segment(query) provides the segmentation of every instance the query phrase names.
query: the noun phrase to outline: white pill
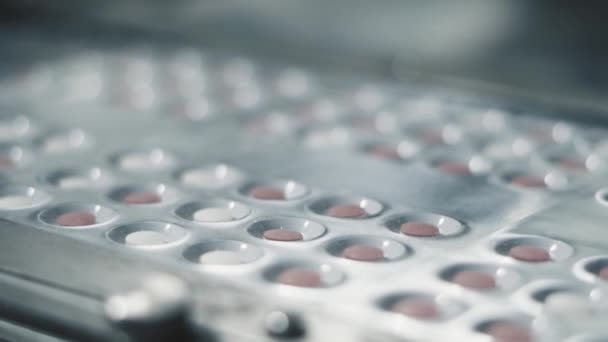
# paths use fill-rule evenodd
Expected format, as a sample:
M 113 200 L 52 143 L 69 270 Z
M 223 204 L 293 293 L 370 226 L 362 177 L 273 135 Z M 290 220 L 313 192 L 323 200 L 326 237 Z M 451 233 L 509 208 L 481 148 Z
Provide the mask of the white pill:
M 0 124 L 0 140 L 6 141 L 7 140 L 12 140 L 17 138 L 21 136 L 20 132 L 13 127 L 13 125 L 4 125 Z
M 136 245 L 140 246 L 151 245 L 159 245 L 164 244 L 168 242 L 166 238 L 162 233 L 154 231 L 138 231 L 128 234 L 125 238 L 125 242 L 130 245 Z
M 204 222 L 221 222 L 232 221 L 233 219 L 230 209 L 224 208 L 203 208 L 205 209 L 200 209 L 193 213 L 193 219 L 197 221 Z
M 86 178 L 80 177 L 66 177 L 58 180 L 57 184 L 60 188 L 67 189 L 74 189 L 85 188 L 89 186 L 90 184 L 90 180 Z
M 592 309 L 587 299 L 581 295 L 573 293 L 563 292 L 559 292 L 550 295 L 546 299 L 544 305 L 545 309 L 551 313 L 562 316 L 583 316 L 592 314 Z
M 221 187 L 222 183 L 220 179 L 214 174 L 206 170 L 190 170 L 183 173 L 182 178 L 182 182 L 185 184 L 197 187 L 215 189 Z
M 239 253 L 234 251 L 222 250 L 217 250 L 215 251 L 210 251 L 205 253 L 201 255 L 199 260 L 202 264 L 213 265 L 237 265 L 242 263 L 241 257 Z
M 32 197 L 23 195 L 9 195 L 0 197 L 0 209 L 16 209 L 28 207 L 34 205 L 34 200 Z
M 70 138 L 65 136 L 55 136 L 48 139 L 44 142 L 44 150 L 47 152 L 55 153 L 64 151 L 68 150 L 73 147 Z
M 130 170 L 138 170 L 156 167 L 158 164 L 151 160 L 148 155 L 135 154 L 131 154 L 123 157 L 120 161 L 120 166 L 125 169 Z

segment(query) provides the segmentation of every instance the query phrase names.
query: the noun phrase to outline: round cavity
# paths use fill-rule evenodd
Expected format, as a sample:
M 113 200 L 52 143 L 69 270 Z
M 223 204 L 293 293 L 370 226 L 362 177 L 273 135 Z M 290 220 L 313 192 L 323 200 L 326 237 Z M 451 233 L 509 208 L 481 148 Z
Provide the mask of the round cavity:
M 67 152 L 84 148 L 91 143 L 90 139 L 82 129 L 70 129 L 72 130 L 51 133 L 46 135 L 38 141 L 40 148 L 47 153 L 58 153 Z
M 477 327 L 478 331 L 490 336 L 495 342 L 531 342 L 533 339 L 533 333 L 529 325 L 519 321 L 509 320 L 496 320 L 484 322 Z
M 177 176 L 181 183 L 187 186 L 197 188 L 213 190 L 219 189 L 234 185 L 242 180 L 243 176 L 242 172 L 231 166 L 224 164 L 215 164 L 194 168 L 186 169 L 179 172 Z
M 599 190 L 598 190 L 595 195 L 595 199 L 601 204 L 605 206 L 608 206 L 608 188 L 603 188 Z
M 268 267 L 263 273 L 263 277 L 268 281 L 283 285 L 302 288 L 326 288 L 336 286 L 343 282 L 344 278 L 344 274 L 329 264 L 317 264 L 302 262 L 288 262 L 286 263 L 278 264 Z
M 294 181 L 287 181 L 263 182 L 258 182 L 246 184 L 240 188 L 239 192 L 243 195 L 257 200 L 268 201 L 286 201 L 295 200 L 301 198 L 308 193 L 308 189 L 304 185 Z
M 491 139 L 482 145 L 482 153 L 490 159 L 507 162 L 529 157 L 531 153 L 537 149 L 537 144 L 527 138 L 515 136 L 517 137 L 511 137 L 495 140 L 497 139 Z
M 352 133 L 344 127 L 329 125 L 330 126 L 312 127 L 303 131 L 302 135 L 302 139 L 307 146 L 314 148 L 322 148 L 336 146 L 344 146 L 351 143 L 354 138 Z
M 586 297 L 583 295 L 567 291 L 555 291 L 548 295 L 543 301 L 545 310 L 556 313 L 567 313 L 567 315 L 579 316 L 589 315 L 592 310 L 591 305 Z
M 505 239 L 498 242 L 494 245 L 494 251 L 501 255 L 509 257 L 513 260 L 529 263 L 541 263 L 555 261 L 563 261 L 572 255 L 574 251 L 572 247 L 563 242 L 542 237 L 525 236 L 527 237 L 521 237 Z
M 462 223 L 457 220 L 444 215 L 429 213 L 422 213 L 407 213 L 395 215 L 388 218 L 384 224 L 388 229 L 396 233 L 408 236 L 424 238 L 439 237 L 448 237 L 460 235 L 465 232 L 466 228 Z
M 551 260 L 551 257 L 548 251 L 541 247 L 528 245 L 518 245 L 512 247 L 509 251 L 509 256 L 520 261 L 533 262 L 546 262 Z
M 603 342 L 608 341 L 608 335 L 602 334 L 583 334 L 581 335 L 577 335 L 569 338 L 564 341 L 566 342 Z
M 164 247 L 178 244 L 186 240 L 190 234 L 187 230 L 180 226 L 170 223 L 154 221 L 141 221 L 127 224 L 114 228 L 107 233 L 107 237 L 111 240 L 117 243 L 132 247 L 140 248 L 159 247 Z
M 574 270 L 578 277 L 590 282 L 604 282 L 608 283 L 608 256 L 595 256 L 593 257 L 586 258 L 576 263 Z
M 0 170 L 5 169 L 9 169 L 17 167 L 21 164 L 23 164 L 26 159 L 26 154 L 25 150 L 21 147 L 17 145 L 1 144 L 0 147 Z
M 536 122 L 533 122 L 526 120 L 520 124 L 526 133 L 526 136 L 535 141 L 542 144 L 557 143 L 565 143 L 571 140 L 574 135 L 574 128 L 568 124 L 563 122 L 540 121 Z
M 361 197 L 328 197 L 316 200 L 308 206 L 309 210 L 316 214 L 326 216 L 343 219 L 363 219 L 372 217 L 380 214 L 384 208 L 380 202 L 369 198 Z
M 529 293 L 529 298 L 534 302 L 538 304 L 542 304 L 544 311 L 552 315 L 567 317 L 586 316 L 593 314 L 593 308 L 588 293 L 576 284 L 560 283 L 554 283 L 550 284 L 541 284 L 533 285 L 532 289 Z
M 508 292 L 518 287 L 522 281 L 521 276 L 516 272 L 510 269 L 502 267 L 486 264 L 457 264 L 446 267 L 440 271 L 439 276 L 442 280 L 455 284 L 461 287 L 477 291 L 491 291 L 498 290 Z
M 52 226 L 66 228 L 87 228 L 94 227 L 108 223 L 116 217 L 116 213 L 113 209 L 96 204 L 76 203 L 65 203 L 45 209 L 38 214 L 38 220 Z
M 206 266 L 230 266 L 246 264 L 254 262 L 263 256 L 263 249 L 251 244 L 234 240 L 213 240 L 196 244 L 189 247 L 183 253 L 184 258 L 194 263 Z
M 502 174 L 498 177 L 500 183 L 504 184 L 510 187 L 518 189 L 537 190 L 549 189 L 554 190 L 562 190 L 568 188 L 571 184 L 571 177 L 564 173 L 559 171 L 549 171 L 544 173 L 539 171 L 531 171 L 533 170 L 525 171 L 519 170 L 517 171 L 509 171 Z
M 322 225 L 314 221 L 301 218 L 289 217 L 280 217 L 276 218 L 264 219 L 256 222 L 249 226 L 248 231 L 251 235 L 264 240 L 285 242 L 294 241 L 306 241 L 318 238 L 325 234 L 326 228 Z
M 397 143 L 370 143 L 362 145 L 362 151 L 366 154 L 376 158 L 395 161 L 409 160 L 415 157 L 419 153 L 421 149 L 420 145 L 413 141 L 407 140 L 403 140 Z
M 26 116 L 20 115 L 3 115 L 0 119 L 0 141 L 9 141 L 18 139 L 25 136 L 31 131 L 31 127 L 30 120 Z
M 176 191 L 163 184 L 156 184 L 152 185 L 131 185 L 121 186 L 111 190 L 108 196 L 116 202 L 126 205 L 136 206 L 141 205 L 152 205 L 173 202 L 179 197 Z
M 584 172 L 591 171 L 595 170 L 599 168 L 601 163 L 600 158 L 594 155 L 584 156 L 579 154 L 571 153 L 562 153 L 560 154 L 552 154 L 547 157 L 547 161 L 551 164 L 555 166 L 568 172 Z
M 490 171 L 493 165 L 488 160 L 481 156 L 477 155 L 464 155 L 458 156 L 459 152 L 455 152 L 450 155 L 442 155 L 431 158 L 430 165 L 442 173 L 457 176 L 468 176 L 484 174 Z
M 452 145 L 461 142 L 463 138 L 463 133 L 462 128 L 454 124 L 441 125 L 421 124 L 417 125 L 414 125 L 406 129 L 409 134 L 421 142 L 427 145 L 438 145 L 445 144 Z
M 377 303 L 381 310 L 424 321 L 437 321 L 450 319 L 458 315 L 467 309 L 467 306 L 461 302 L 444 295 L 437 295 L 420 292 L 405 292 L 388 295 L 380 299 Z
M 72 190 L 83 189 L 101 186 L 109 182 L 108 178 L 105 173 L 100 168 L 94 167 L 93 168 L 83 169 L 62 169 L 51 172 L 45 180 L 51 184 L 61 189 L 68 190 Z
M 355 261 L 368 262 L 385 262 L 396 261 L 405 258 L 411 253 L 410 248 L 396 241 L 389 239 L 372 236 L 355 236 L 340 238 L 330 242 L 326 247 L 326 251 L 331 255 Z
M 29 186 L 5 185 L 0 188 L 0 210 L 17 210 L 28 209 L 40 206 L 50 200 L 50 195 L 43 191 Z
M 174 156 L 163 150 L 157 148 L 155 149 L 133 151 L 121 153 L 112 158 L 114 162 L 121 169 L 132 172 L 148 172 L 165 170 L 174 166 L 176 162 Z
M 286 134 L 293 131 L 294 123 L 292 118 L 284 113 L 276 112 L 272 112 L 267 114 L 248 119 L 244 124 L 246 130 L 250 133 L 258 135 Z
M 186 203 L 178 207 L 175 212 L 180 218 L 197 223 L 223 223 L 241 220 L 250 214 L 250 209 L 242 203 L 236 201 L 216 199 L 217 200 L 201 201 L 195 201 Z
M 436 319 L 439 315 L 438 309 L 433 301 L 428 299 L 420 298 L 406 298 L 400 300 L 394 304 L 390 311 L 405 315 L 412 318 L 423 320 L 429 320 Z

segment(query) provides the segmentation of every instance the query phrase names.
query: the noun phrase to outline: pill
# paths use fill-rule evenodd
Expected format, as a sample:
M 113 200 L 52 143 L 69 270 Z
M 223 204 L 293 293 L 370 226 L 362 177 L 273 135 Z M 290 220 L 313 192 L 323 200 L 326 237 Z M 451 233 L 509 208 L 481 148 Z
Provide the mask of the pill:
M 137 231 L 129 234 L 125 237 L 125 242 L 130 245 L 138 245 L 142 246 L 149 245 L 159 245 L 164 244 L 168 242 L 166 238 L 162 233 L 154 231 Z
M 383 145 L 376 145 L 369 149 L 368 153 L 373 156 L 384 159 L 395 160 L 397 160 L 401 158 L 401 157 L 398 151 L 394 147 Z
M 46 152 L 56 153 L 59 152 L 66 151 L 74 147 L 72 142 L 69 136 L 62 136 L 53 136 L 44 141 L 43 147 Z
M 268 240 L 281 241 L 296 241 L 303 240 L 303 236 L 301 232 L 286 229 L 282 229 L 278 228 L 279 229 L 270 229 L 263 232 L 263 237 Z
M 205 253 L 201 255 L 199 259 L 200 263 L 210 265 L 237 265 L 242 263 L 241 257 L 239 253 L 235 251 L 221 250 L 216 250 L 214 251 L 210 251 Z
M 384 253 L 382 249 L 372 246 L 360 244 L 358 245 L 353 245 L 348 247 L 343 250 L 342 255 L 345 258 L 353 260 L 362 261 L 374 262 L 375 261 L 380 261 L 384 259 Z
M 0 168 L 9 168 L 14 166 L 15 165 L 15 161 L 11 158 L 4 156 L 0 156 Z
M 327 209 L 326 214 L 333 217 L 342 218 L 356 218 L 365 216 L 366 213 L 364 209 L 357 205 L 353 204 L 337 204 Z
M 443 161 L 436 164 L 437 169 L 445 173 L 462 176 L 470 175 L 471 172 L 467 164 L 456 161 Z
M 124 196 L 122 200 L 123 203 L 128 204 L 140 205 L 141 204 L 152 204 L 159 203 L 163 200 L 157 193 L 151 192 L 132 192 Z
M 66 177 L 59 179 L 57 182 L 57 186 L 63 189 L 74 189 L 85 188 L 89 186 L 91 181 L 87 178 L 79 177 Z
M 321 278 L 318 272 L 302 268 L 291 268 L 286 270 L 285 270 L 279 274 L 276 280 L 280 283 L 286 285 L 301 287 L 307 287 L 312 288 L 321 286 Z
M 405 235 L 415 236 L 420 237 L 431 237 L 436 236 L 440 234 L 438 227 L 432 224 L 421 222 L 407 222 L 402 224 L 400 228 L 400 232 Z
M 96 217 L 91 213 L 84 211 L 70 211 L 72 212 L 67 212 L 57 217 L 56 222 L 58 225 L 65 226 L 85 226 L 92 225 L 96 223 Z
M 492 289 L 496 287 L 496 282 L 495 278 L 491 275 L 487 273 L 479 271 L 468 270 L 464 270 L 457 273 L 450 279 L 454 283 L 464 287 L 479 290 L 485 290 Z
M 586 298 L 578 294 L 561 291 L 550 294 L 545 300 L 544 305 L 545 309 L 550 312 L 562 316 L 566 316 L 579 317 L 591 314 L 591 308 Z
M 509 251 L 509 256 L 520 261 L 531 262 L 537 263 L 538 262 L 546 262 L 551 260 L 550 254 L 544 249 L 540 247 L 533 246 L 527 245 L 520 245 L 512 247 Z
M 435 304 L 431 300 L 422 298 L 406 298 L 396 302 L 392 307 L 391 311 L 398 313 L 417 319 L 424 320 L 428 320 L 436 318 L 440 315 Z
M 586 169 L 586 165 L 584 161 L 579 160 L 575 158 L 564 157 L 555 161 L 555 164 L 564 169 L 572 170 L 576 171 L 580 170 L 584 170 Z
M 194 212 L 192 217 L 195 221 L 206 222 L 223 222 L 232 221 L 233 217 L 230 210 L 226 208 L 216 208 L 210 207 L 212 208 L 206 208 L 200 209 Z
M 135 171 L 139 170 L 156 169 L 164 166 L 163 160 L 161 154 L 144 154 L 135 153 L 126 155 L 121 158 L 119 163 L 122 168 L 128 170 Z
M 510 322 L 499 321 L 489 324 L 484 330 L 484 332 L 489 335 L 493 338 L 495 342 L 530 342 L 532 339 L 531 334 L 528 328 L 516 323 Z
M 606 265 L 599 269 L 597 274 L 600 279 L 608 281 L 608 265 Z
M 217 175 L 207 170 L 194 169 L 196 170 L 189 170 L 183 173 L 181 177 L 181 181 L 185 184 L 197 187 L 216 189 L 221 187 L 223 184 L 221 180 Z
M 533 176 L 516 176 L 518 177 L 514 177 L 511 181 L 511 184 L 522 187 L 533 188 L 541 188 L 546 187 L 546 184 L 543 178 L 541 178 Z
M 444 143 L 444 140 L 442 132 L 438 130 L 434 129 L 425 129 L 418 131 L 416 134 L 419 139 L 428 144 L 435 145 Z
M 285 200 L 285 195 L 283 191 L 274 187 L 266 186 L 256 186 L 249 190 L 249 195 L 254 198 L 262 200 Z
M 30 206 L 34 204 L 34 200 L 31 196 L 19 195 L 8 195 L 0 197 L 0 209 L 16 209 Z

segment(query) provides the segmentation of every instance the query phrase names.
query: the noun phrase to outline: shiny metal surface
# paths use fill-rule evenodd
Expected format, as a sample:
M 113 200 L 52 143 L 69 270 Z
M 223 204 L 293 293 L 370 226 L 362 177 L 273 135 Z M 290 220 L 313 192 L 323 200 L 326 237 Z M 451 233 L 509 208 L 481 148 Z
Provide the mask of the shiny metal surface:
M 601 228 L 606 207 L 596 199 L 595 191 L 605 185 L 606 130 L 523 106 L 508 106 L 493 99 L 428 88 L 415 83 L 399 84 L 326 74 L 214 53 L 150 46 L 122 51 L 58 46 L 65 56 L 11 76 L 2 83 L 6 117 L 18 113 L 28 117 L 30 130 L 16 139 L 8 139 L 9 160 L 3 174 L 4 195 L 46 194 L 27 208 L 3 208 L 0 257 L 3 272 L 0 284 L 17 295 L 0 298 L 9 310 L 4 317 L 57 334 L 71 332 L 73 337 L 118 340 L 126 334 L 136 340 L 142 336 L 131 332 L 129 325 L 148 324 L 160 316 L 187 326 L 201 340 L 268 340 L 264 324 L 268 312 L 279 310 L 298 314 L 306 325 L 306 341 L 320 341 L 332 335 L 347 341 L 383 339 L 408 340 L 443 340 L 450 338 L 483 341 L 488 337 L 478 331 L 490 319 L 503 317 L 524 324 L 532 323 L 541 342 L 585 332 L 603 333 L 602 312 L 582 324 L 555 329 L 559 321 L 546 316 L 529 297 L 527 284 L 553 280 L 567 282 L 592 293 L 589 302 L 604 304 L 605 284 L 579 266 L 587 258 L 607 253 Z M 330 251 L 333 242 L 346 237 L 365 243 L 368 237 L 402 247 L 404 256 L 377 263 L 355 262 Z M 422 294 L 434 301 L 441 312 L 442 331 L 430 323 L 397 315 L 383 304 L 391 296 Z M 228 222 L 197 222 L 180 215 L 179 207 L 194 201 L 206 204 L 240 202 L 250 210 Z M 497 288 L 484 294 L 451 284 L 448 269 L 470 264 L 499 276 Z M 186 251 L 208 241 L 233 253 L 254 246 L 263 253 L 242 256 L 238 266 L 202 265 Z M 404 235 L 388 223 L 394 217 L 413 217 L 439 225 L 449 220 L 449 227 L 439 227 L 440 235 L 429 239 Z M 294 265 L 321 273 L 318 290 L 277 284 L 279 272 Z M 523 242 L 550 250 L 552 262 L 545 265 L 526 264 L 508 256 L 510 243 Z M 291 243 L 265 240 L 255 223 L 274 222 L 302 233 L 304 241 Z M 72 210 L 96 213 L 95 225 L 70 227 L 59 224 L 56 217 Z M 356 220 L 327 216 L 325 207 L 353 200 L 365 214 Z M 123 190 L 153 191 L 165 201 L 141 206 L 121 202 Z M 153 272 L 169 273 L 182 280 L 189 290 L 174 284 L 142 290 L 141 282 Z M 249 196 L 252 184 L 279 187 L 286 200 L 263 200 Z M 407 152 L 373 154 L 370 144 L 408 141 Z M 195 178 L 201 189 L 183 181 L 186 170 L 198 167 L 211 172 Z M 36 302 L 16 299 L 34 295 L 52 303 L 36 308 Z M 104 302 L 112 319 L 125 329 L 113 329 L 105 319 Z M 159 234 L 129 239 L 128 234 L 144 230 Z M 184 77 L 173 61 L 200 78 Z M 455 168 L 439 168 L 443 161 L 465 164 Z M 122 309 L 133 305 L 141 310 L 132 316 Z M 76 181 L 56 181 L 56 175 L 76 177 Z M 495 144 L 513 154 L 492 153 Z M 315 113 L 320 98 L 330 104 Z M 519 173 L 535 179 L 514 182 Z

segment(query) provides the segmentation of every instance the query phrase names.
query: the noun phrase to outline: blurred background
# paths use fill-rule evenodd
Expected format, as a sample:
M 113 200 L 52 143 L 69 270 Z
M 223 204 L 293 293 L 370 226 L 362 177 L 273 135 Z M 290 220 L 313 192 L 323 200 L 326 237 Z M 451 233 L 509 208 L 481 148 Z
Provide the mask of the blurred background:
M 606 94 L 608 90 L 608 41 L 605 37 L 605 20 L 608 7 L 601 2 L 537 1 L 438 0 L 432 1 L 364 0 L 312 0 L 304 1 L 282 0 L 229 0 L 215 1 L 193 0 L 68 1 L 23 0 L 5 2 L 1 11 L 4 28 L 39 28 L 48 33 L 92 39 L 102 35 L 124 40 L 135 37 L 193 42 L 202 46 L 231 49 L 334 68 L 353 69 L 393 78 L 399 78 L 413 73 L 451 79 L 466 83 L 471 81 L 486 88 L 504 89 L 518 95 L 539 97 L 604 110 L 608 105 Z

